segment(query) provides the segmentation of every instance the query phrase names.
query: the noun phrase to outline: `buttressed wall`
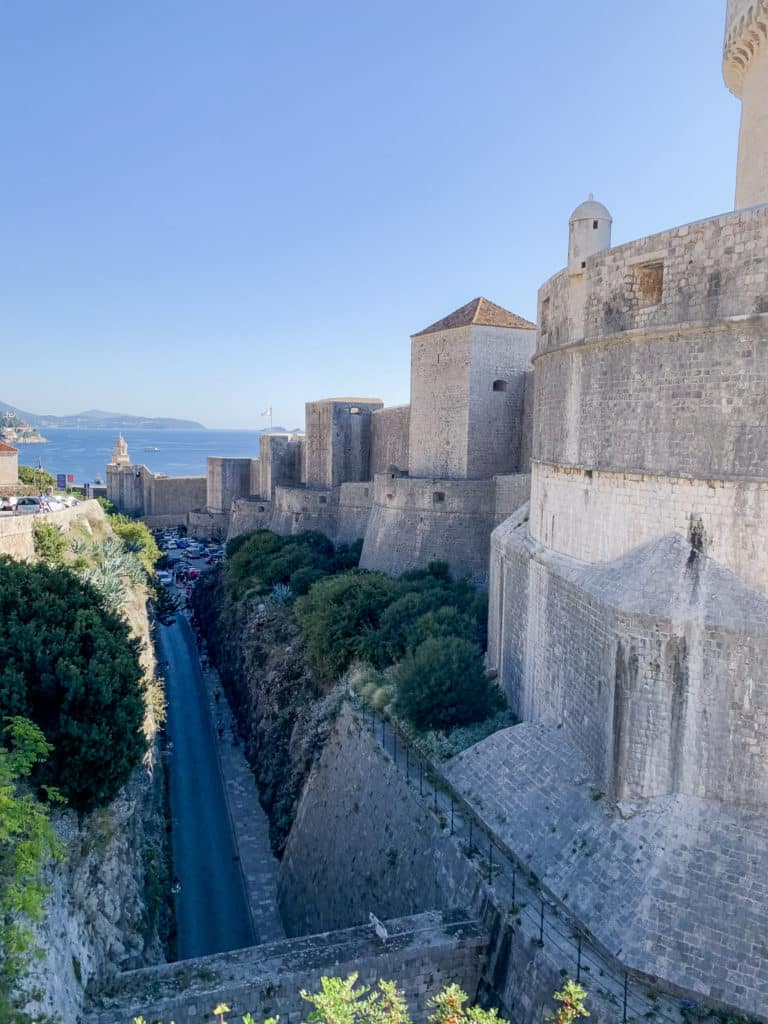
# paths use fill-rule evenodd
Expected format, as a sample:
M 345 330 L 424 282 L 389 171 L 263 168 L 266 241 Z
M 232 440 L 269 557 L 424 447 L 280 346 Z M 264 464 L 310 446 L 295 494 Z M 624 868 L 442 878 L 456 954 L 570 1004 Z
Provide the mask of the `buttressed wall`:
M 736 193 L 736 209 L 768 202 L 768 90 L 768 0 L 729 0 L 726 29 L 723 64 L 724 77 L 729 88 L 742 102 Z
M 616 796 L 648 797 L 677 792 L 759 807 L 768 807 L 768 676 L 765 668 L 768 610 L 768 207 L 757 207 L 689 225 L 589 256 L 580 275 L 562 271 L 540 290 L 540 328 L 535 359 L 535 410 L 530 511 L 498 528 L 492 542 L 489 650 L 513 706 L 522 717 L 562 727 Z

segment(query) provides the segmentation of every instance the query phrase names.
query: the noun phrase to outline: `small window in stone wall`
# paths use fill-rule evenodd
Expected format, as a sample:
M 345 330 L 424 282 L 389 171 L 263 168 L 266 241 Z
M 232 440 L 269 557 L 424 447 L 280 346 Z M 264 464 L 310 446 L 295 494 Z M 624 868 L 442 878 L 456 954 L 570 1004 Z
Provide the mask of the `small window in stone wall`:
M 445 493 L 437 491 L 433 493 L 433 503 L 436 504 L 444 503 L 445 499 Z
M 506 392 L 507 388 L 507 381 L 498 379 L 493 382 L 492 387 L 493 392 Z
M 364 489 L 364 496 L 367 497 L 369 496 L 369 488 L 367 487 L 365 488 Z
M 594 220 L 593 223 L 593 230 L 597 230 L 599 226 L 599 224 L 597 220 Z
M 264 512 L 265 510 L 265 509 L 263 505 L 259 505 L 258 507 L 258 511 L 260 512 Z
M 319 504 L 326 504 L 327 502 L 327 497 L 325 496 L 319 496 Z
M 662 300 L 663 287 L 664 265 L 662 261 L 655 261 L 649 263 L 634 265 L 634 272 L 635 288 L 640 306 L 650 306 L 659 304 Z

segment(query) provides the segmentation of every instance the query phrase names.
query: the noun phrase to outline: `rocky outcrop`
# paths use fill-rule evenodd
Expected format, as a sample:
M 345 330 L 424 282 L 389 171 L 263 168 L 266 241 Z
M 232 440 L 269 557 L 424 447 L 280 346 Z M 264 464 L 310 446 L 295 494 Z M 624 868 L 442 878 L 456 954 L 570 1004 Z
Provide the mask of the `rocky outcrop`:
M 149 757 L 114 803 L 79 822 L 73 811 L 64 812 L 55 823 L 64 849 L 64 858 L 48 870 L 51 890 L 45 906 L 45 916 L 37 931 L 37 945 L 44 957 L 34 961 L 22 987 L 30 999 L 26 1009 L 34 1020 L 47 1015 L 67 1023 L 78 1021 L 87 984 L 117 972 L 160 962 L 165 958 L 160 936 L 167 885 L 165 861 L 162 774 Z

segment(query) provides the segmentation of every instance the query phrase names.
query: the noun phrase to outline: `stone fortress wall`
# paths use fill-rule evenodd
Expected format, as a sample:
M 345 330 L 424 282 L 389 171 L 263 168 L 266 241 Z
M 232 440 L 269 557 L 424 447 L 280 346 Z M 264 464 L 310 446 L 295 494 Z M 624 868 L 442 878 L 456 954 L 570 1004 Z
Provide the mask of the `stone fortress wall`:
M 610 249 L 610 213 L 591 199 L 572 215 L 568 267 L 540 288 L 536 355 L 530 506 L 497 529 L 492 540 L 489 655 L 513 708 L 524 719 L 556 728 L 582 752 L 602 785 L 613 797 L 637 799 L 679 794 L 762 810 L 768 807 L 768 733 L 768 682 L 764 669 L 768 638 L 768 528 L 764 517 L 768 494 L 768 206 L 757 206 L 690 224 Z

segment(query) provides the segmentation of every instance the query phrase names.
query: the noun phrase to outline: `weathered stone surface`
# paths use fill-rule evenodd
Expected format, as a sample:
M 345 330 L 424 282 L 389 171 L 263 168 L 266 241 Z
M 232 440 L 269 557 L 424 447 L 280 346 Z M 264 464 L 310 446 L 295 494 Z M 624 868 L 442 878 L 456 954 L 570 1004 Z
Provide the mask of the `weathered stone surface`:
M 214 1006 L 222 1000 L 229 1006 L 234 1020 L 250 1011 L 257 1021 L 277 1014 L 283 1024 L 296 1024 L 306 1018 L 309 1006 L 300 996 L 300 990 L 318 991 L 322 975 L 346 976 L 356 971 L 360 984 L 375 985 L 380 978 L 396 980 L 407 996 L 416 1024 L 423 1024 L 427 1016 L 426 1001 L 453 980 L 474 996 L 488 940 L 482 929 L 465 915 L 429 913 L 384 922 L 389 938 L 379 941 L 370 925 L 269 944 L 121 975 L 109 991 L 97 996 L 85 1024 L 126 1024 L 142 1012 L 149 1019 L 177 1020 L 177 1024 L 209 1024 Z
M 761 1016 L 768 993 L 768 958 L 765 943 L 765 909 L 768 890 L 768 823 L 763 815 L 726 807 L 720 803 L 679 795 L 634 804 L 631 813 L 613 806 L 578 751 L 557 727 L 524 723 L 493 735 L 452 760 L 446 770 L 449 778 L 504 844 L 517 853 L 556 897 L 565 903 L 605 947 L 633 969 Z

